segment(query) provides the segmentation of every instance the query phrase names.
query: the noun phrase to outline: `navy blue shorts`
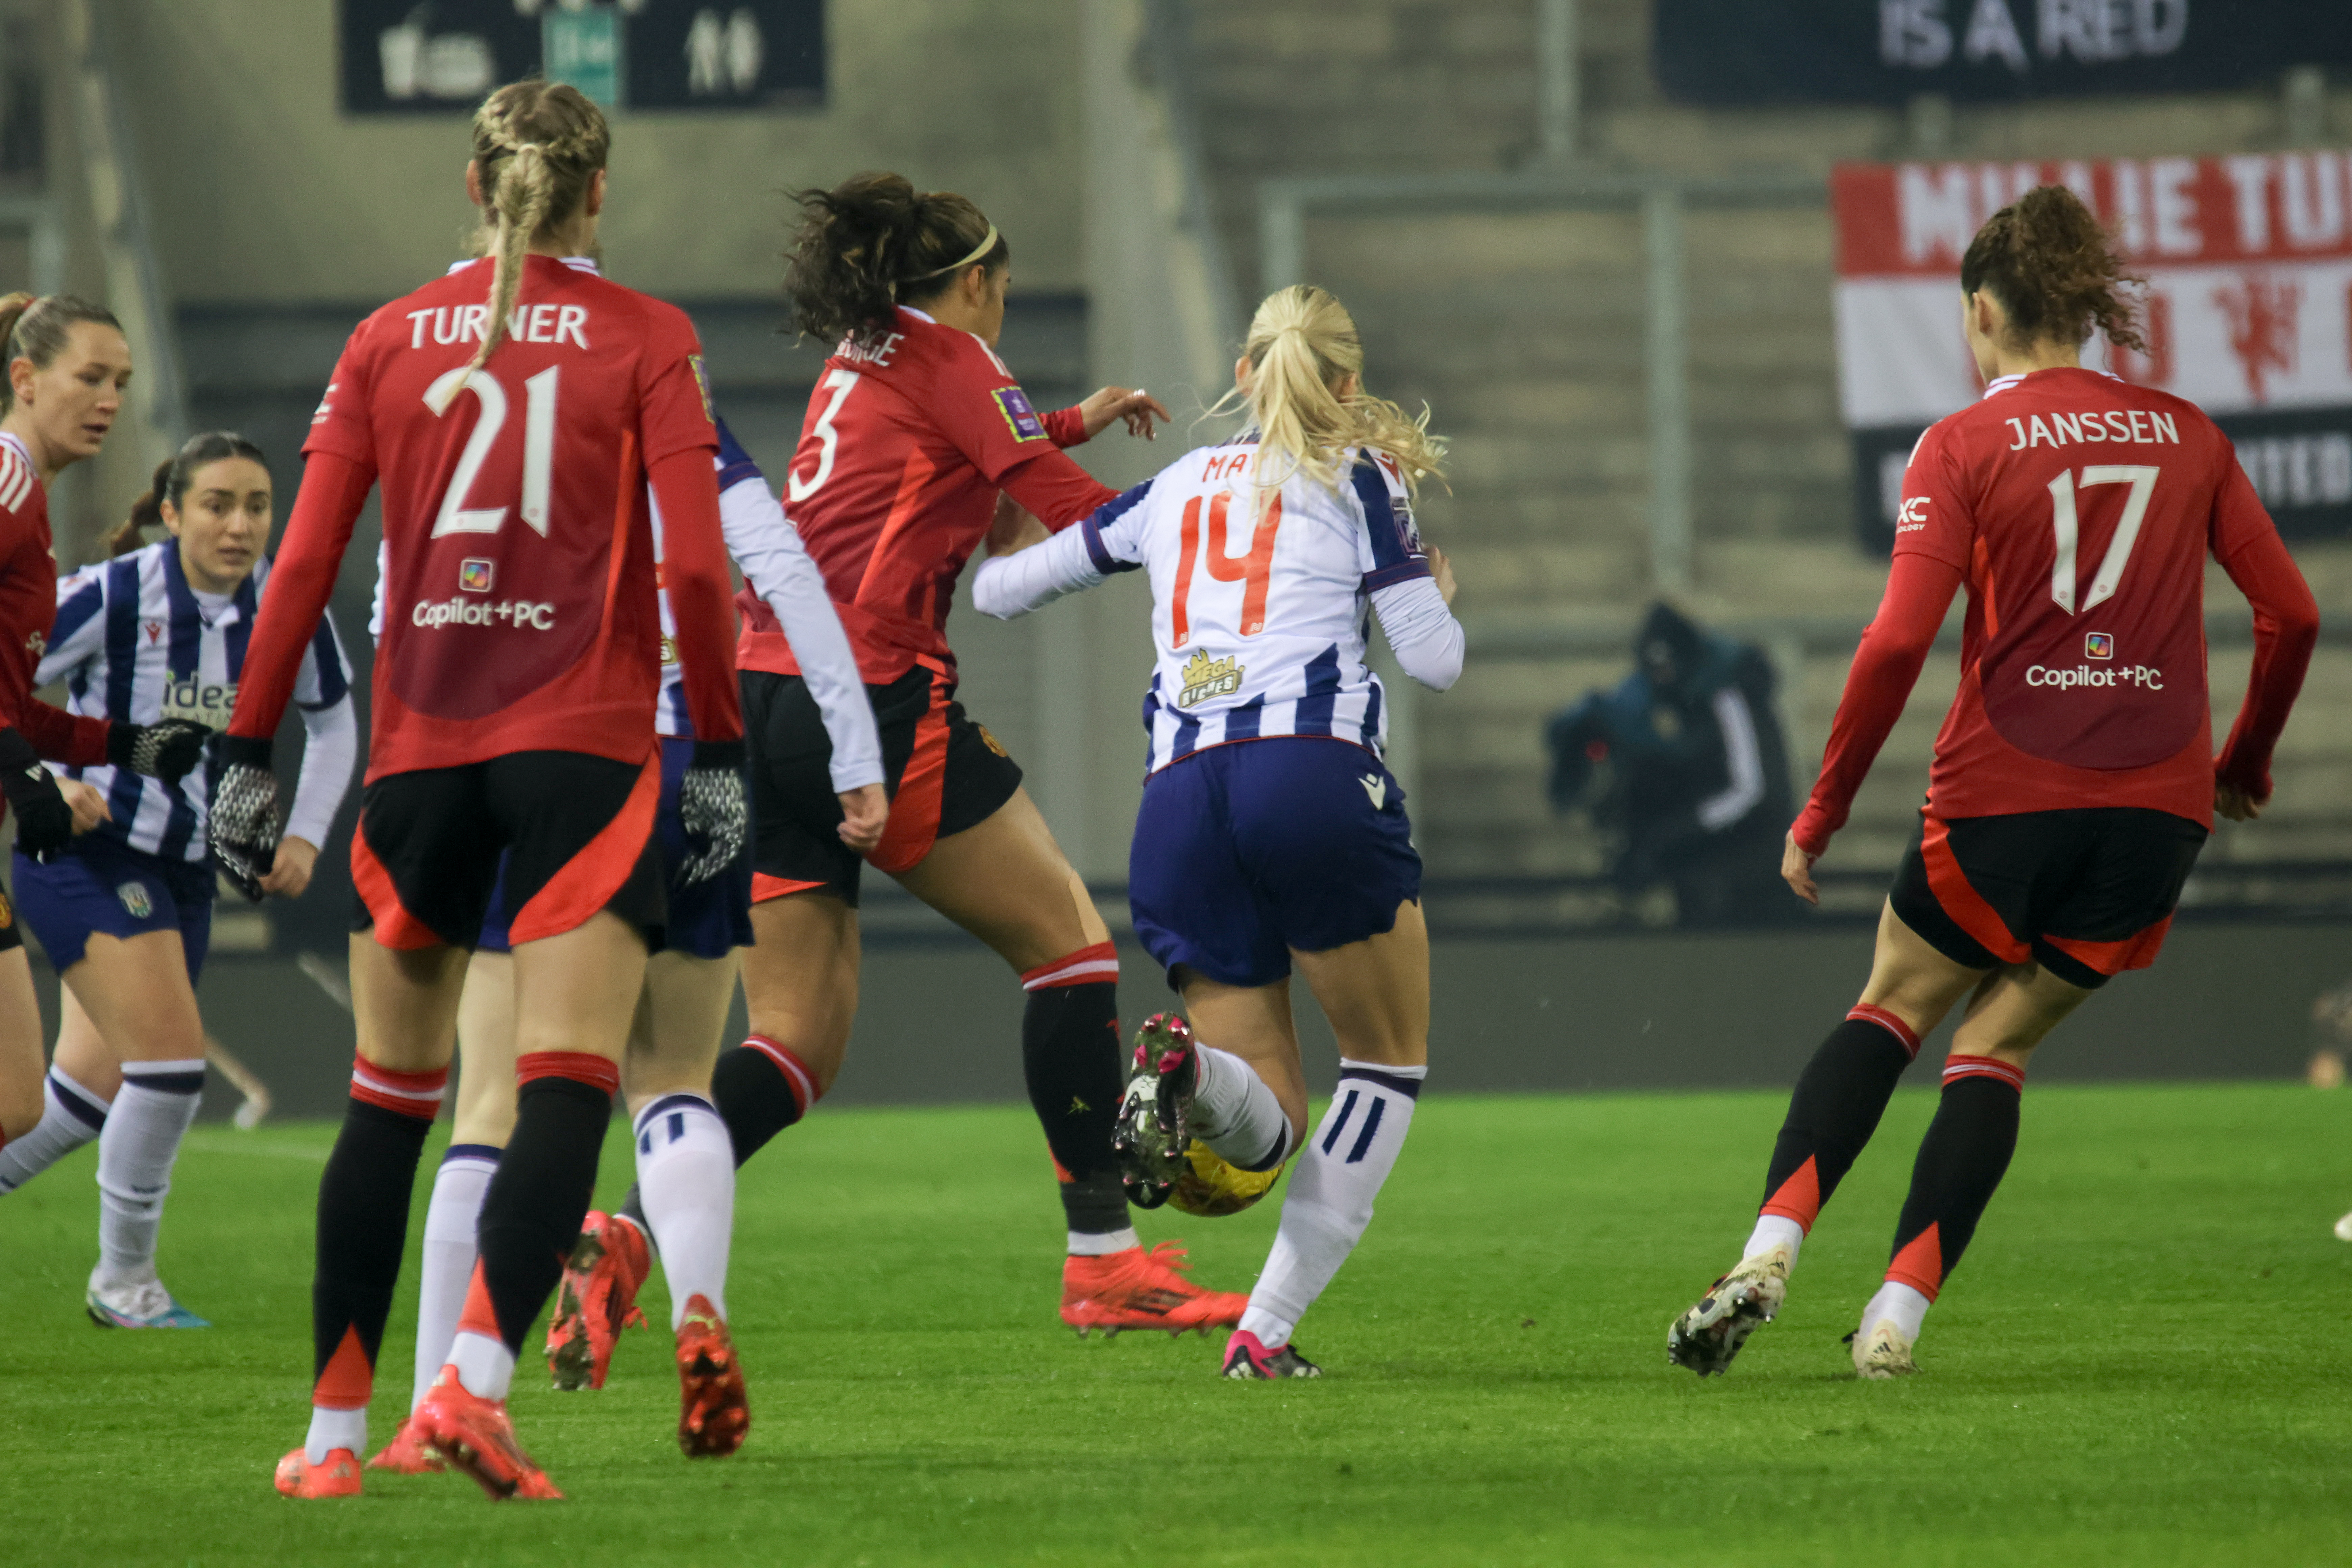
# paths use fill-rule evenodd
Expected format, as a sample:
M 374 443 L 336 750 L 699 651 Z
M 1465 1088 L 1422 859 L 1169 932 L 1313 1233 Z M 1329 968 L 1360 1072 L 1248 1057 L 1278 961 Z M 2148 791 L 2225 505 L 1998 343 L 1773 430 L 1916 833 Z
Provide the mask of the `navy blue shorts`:
M 665 939 L 656 951 L 682 952 L 699 958 L 715 959 L 752 942 L 751 921 L 751 857 L 750 847 L 721 873 L 696 884 L 682 885 L 678 875 L 689 851 L 677 807 L 681 781 L 693 757 L 693 742 L 665 737 L 662 742 L 662 789 L 655 824 L 655 838 L 667 882 L 668 913 Z M 478 950 L 502 953 L 511 950 L 502 856 L 499 878 L 483 921 Z
M 1130 857 L 1129 899 L 1136 932 L 1151 957 L 1171 973 L 1181 964 L 1227 986 L 1271 984 L 1290 973 L 1289 951 L 1323 952 L 1391 931 L 1400 904 L 1419 898 L 1422 869 L 1399 785 L 1374 754 L 1353 742 L 1319 737 L 1272 737 L 1202 749 L 1153 774 L 1146 781 Z
M 211 863 L 167 859 L 131 848 L 110 837 L 94 835 L 82 837 L 45 864 L 19 852 L 15 856 L 14 882 L 17 911 L 37 936 L 52 964 L 60 973 L 81 961 L 93 932 L 124 939 L 174 929 L 181 934 L 191 986 L 196 982 L 207 953 L 215 887 Z

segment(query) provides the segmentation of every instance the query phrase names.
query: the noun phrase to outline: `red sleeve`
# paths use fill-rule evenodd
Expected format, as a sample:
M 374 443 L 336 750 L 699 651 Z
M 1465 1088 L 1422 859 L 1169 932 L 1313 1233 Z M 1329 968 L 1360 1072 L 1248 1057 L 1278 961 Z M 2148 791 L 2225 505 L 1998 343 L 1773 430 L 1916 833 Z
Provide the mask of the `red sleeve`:
M 1944 563 L 1963 574 L 1967 573 L 1976 538 L 1959 431 L 1949 420 L 1925 432 L 1916 446 L 1906 468 L 1893 552 L 1895 556 L 1921 555 Z
M 1835 716 L 1820 777 L 1803 811 L 1791 831 L 1799 847 L 1816 858 L 1826 850 L 1831 837 L 1845 824 L 1853 796 L 1905 706 L 1961 580 L 1960 569 L 1920 552 L 1895 555 L 1881 606 L 1857 649 Z
M 2230 577 L 2249 600 L 2253 613 L 2255 652 L 2247 697 L 2216 764 L 2217 780 L 2241 789 L 2259 804 L 2273 793 L 2268 764 L 2302 683 L 2319 632 L 2319 616 L 2313 595 L 2243 472 L 2232 460 L 2216 504 L 2213 535 L 2216 555 Z
M 370 417 L 369 376 L 366 338 L 373 316 L 353 331 L 339 358 L 329 384 L 314 414 L 301 451 L 305 457 L 328 452 L 373 469 L 375 462 L 373 432 Z
M 716 470 L 704 450 L 677 450 L 652 465 L 648 477 L 664 521 L 662 576 L 670 602 L 691 725 L 698 739 L 732 741 L 743 736 L 734 653 L 736 625 L 719 513 Z
M 1036 414 L 1023 390 L 993 353 L 971 334 L 941 329 L 940 335 L 924 335 L 928 385 L 914 396 L 941 434 L 989 480 L 1001 483 L 1007 471 L 1058 446 L 1046 419 Z
M 688 319 L 673 308 L 666 307 L 650 314 L 647 325 L 651 338 L 641 363 L 647 377 L 638 393 L 641 455 L 648 469 L 673 454 L 688 449 L 718 450 L 719 443 L 698 341 Z
M 1056 451 L 1039 454 L 1002 476 L 1001 486 L 1052 531 L 1057 531 L 1088 516 L 1106 504 L 1118 498 L 1119 492 L 1101 484 L 1073 460 Z
M 1083 412 L 1076 405 L 1045 414 L 1042 418 L 1049 437 L 1057 448 L 1066 448 L 1084 444 L 1090 438 L 1085 427 Z
M 13 725 L 45 760 L 79 766 L 97 766 L 107 763 L 108 720 L 73 715 L 37 700 L 27 699 Z
M 329 448 L 310 448 L 298 496 L 251 635 L 228 734 L 267 740 L 274 735 L 300 669 L 302 659 L 329 602 L 351 533 L 375 478 L 374 465 L 352 460 Z

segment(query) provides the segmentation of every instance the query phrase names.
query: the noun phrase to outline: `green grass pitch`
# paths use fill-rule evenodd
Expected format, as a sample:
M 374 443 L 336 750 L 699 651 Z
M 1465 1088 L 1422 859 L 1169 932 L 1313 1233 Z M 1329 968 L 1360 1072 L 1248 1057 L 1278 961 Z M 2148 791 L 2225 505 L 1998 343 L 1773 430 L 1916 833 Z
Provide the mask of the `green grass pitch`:
M 491 1506 L 463 1479 L 371 1477 L 362 1500 L 297 1505 L 271 1491 L 271 1466 L 304 1430 L 311 1198 L 330 1126 L 198 1130 L 181 1163 L 163 1243 L 165 1279 L 217 1328 L 199 1333 L 101 1332 L 79 1312 L 96 1211 L 89 1151 L 0 1204 L 0 1504 L 10 1563 L 1020 1564 L 1815 1563 L 2283 1563 L 2352 1561 L 2352 1434 L 2345 1322 L 2352 1253 L 2328 1228 L 2352 1200 L 2344 1095 L 2240 1086 L 2030 1090 L 2018 1161 L 1920 1345 L 1924 1375 L 1903 1384 L 1857 1384 L 1840 1342 L 1877 1279 L 1930 1094 L 1906 1090 L 1808 1247 L 1788 1308 L 1727 1378 L 1702 1383 L 1664 1364 L 1665 1325 L 1737 1252 L 1783 1100 L 1780 1094 L 1430 1099 L 1365 1243 L 1298 1335 L 1328 1372 L 1319 1383 L 1261 1386 L 1216 1380 L 1218 1342 L 1142 1334 L 1079 1342 L 1055 1320 L 1059 1234 L 1044 1150 L 1024 1110 L 824 1112 L 754 1163 L 741 1184 L 731 1298 L 755 1423 L 740 1456 L 689 1465 L 677 1455 L 666 1335 L 626 1336 L 607 1392 L 562 1396 L 528 1363 L 513 1405 L 520 1436 L 573 1501 Z M 1147 1237 L 1183 1236 L 1203 1279 L 1245 1289 L 1277 1217 L 1272 1200 L 1234 1220 L 1147 1215 Z M 371 1426 L 381 1443 L 407 1399 L 415 1251 L 412 1243 Z M 627 1146 L 615 1136 L 604 1165 L 608 1200 L 628 1179 Z M 666 1321 L 658 1274 L 645 1304 Z

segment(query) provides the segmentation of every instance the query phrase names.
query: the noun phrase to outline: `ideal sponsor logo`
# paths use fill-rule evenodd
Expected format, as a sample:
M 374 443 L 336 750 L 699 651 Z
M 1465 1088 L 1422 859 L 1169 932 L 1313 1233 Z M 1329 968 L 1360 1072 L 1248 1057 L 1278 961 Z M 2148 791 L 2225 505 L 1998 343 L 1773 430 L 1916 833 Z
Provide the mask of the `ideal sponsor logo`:
M 1188 709 L 1214 698 L 1236 693 L 1241 688 L 1245 672 L 1234 657 L 1212 658 L 1205 650 L 1197 650 L 1181 672 L 1182 684 L 1176 706 Z
M 485 558 L 467 558 L 460 563 L 459 586 L 462 591 L 486 595 L 492 590 L 496 563 Z
M 2151 667 L 2135 666 L 2101 669 L 2084 664 L 2070 669 L 2047 667 L 2037 664 L 2027 668 L 2024 682 L 2030 687 L 2062 689 L 2110 689 L 2129 686 L 2151 692 L 2164 689 L 2163 672 Z
M 412 609 L 411 625 L 430 629 L 454 626 L 499 626 L 542 631 L 555 629 L 555 605 L 521 599 L 490 603 L 454 597 L 445 601 L 418 601 Z
M 164 688 L 161 699 L 161 718 L 188 721 L 217 731 L 226 731 L 235 706 L 238 689 L 237 682 L 206 683 L 194 677 L 172 679 Z

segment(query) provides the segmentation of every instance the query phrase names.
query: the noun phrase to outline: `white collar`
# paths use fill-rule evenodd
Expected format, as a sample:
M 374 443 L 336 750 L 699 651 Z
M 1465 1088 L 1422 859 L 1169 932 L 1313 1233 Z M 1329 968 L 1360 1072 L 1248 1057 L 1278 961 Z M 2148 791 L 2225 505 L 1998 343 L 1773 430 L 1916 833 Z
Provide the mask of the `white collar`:
M 929 324 L 938 324 L 936 318 L 919 309 L 910 306 L 899 305 L 898 310 Z
M 15 451 L 29 469 L 37 476 L 38 470 L 32 459 L 28 449 L 21 438 L 12 432 L 0 431 L 0 443 L 4 443 Z
M 1988 384 L 1980 398 L 1988 398 L 2016 386 L 2029 376 L 2039 372 L 2026 372 L 1998 377 Z M 2122 378 L 2110 372 L 2080 365 L 2044 367 L 2048 369 L 2081 369 L 2121 384 Z
M 601 277 L 600 268 L 594 258 L 583 256 L 559 258 L 562 265 L 590 275 Z M 488 258 L 473 258 L 453 263 L 449 267 L 444 276 L 453 275 Z

